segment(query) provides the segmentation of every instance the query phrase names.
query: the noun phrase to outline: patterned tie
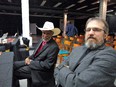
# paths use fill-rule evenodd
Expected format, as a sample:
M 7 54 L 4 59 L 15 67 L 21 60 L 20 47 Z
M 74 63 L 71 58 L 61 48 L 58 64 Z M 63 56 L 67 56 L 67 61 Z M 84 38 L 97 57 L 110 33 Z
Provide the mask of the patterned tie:
M 47 44 L 45 43 L 47 42 L 43 41 L 37 50 L 34 56 L 36 56 L 40 51 L 40 49 L 41 51 L 43 47 L 45 47 L 43 46 Z

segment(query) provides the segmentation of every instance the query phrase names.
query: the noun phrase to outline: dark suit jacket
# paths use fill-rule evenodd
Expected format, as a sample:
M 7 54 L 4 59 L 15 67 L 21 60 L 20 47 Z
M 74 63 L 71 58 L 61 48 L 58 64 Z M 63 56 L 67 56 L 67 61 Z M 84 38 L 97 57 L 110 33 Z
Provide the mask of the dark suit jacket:
M 69 59 L 65 61 L 55 69 L 55 76 L 57 81 L 58 87 L 115 87 L 114 85 L 114 81 L 116 77 L 116 51 L 113 50 L 113 48 L 104 46 L 102 46 L 95 50 L 91 50 L 79 63 L 79 61 L 82 56 L 87 49 L 86 47 L 82 46 L 74 49 L 68 58 Z M 63 65 L 69 65 L 69 68 L 68 68 Z
M 31 68 L 32 78 L 33 83 L 36 84 L 40 85 L 42 87 L 53 87 L 55 81 L 53 76 L 55 65 L 57 60 L 57 56 L 59 51 L 59 48 L 56 42 L 52 39 L 51 40 L 47 42 L 47 43 L 39 53 L 34 57 L 35 54 L 38 48 L 42 42 L 42 40 L 39 40 L 38 44 L 34 52 L 29 58 L 33 60 L 33 62 L 32 60 L 29 66 Z
M 42 39 L 40 39 L 38 43 L 36 48 L 35 49 L 35 50 L 31 56 L 28 58 L 32 59 L 31 64 L 30 62 L 29 66 L 31 70 L 32 81 L 34 85 L 37 85 L 37 87 L 54 87 L 55 85 L 55 80 L 53 75 L 55 66 L 57 60 L 57 56 L 59 51 L 59 48 L 56 42 L 52 39 L 46 43 L 46 44 L 40 52 L 35 56 L 34 56 L 38 48 L 42 42 Z M 25 65 L 24 61 L 19 62 L 21 61 L 19 61 L 17 64 L 18 67 L 26 66 Z

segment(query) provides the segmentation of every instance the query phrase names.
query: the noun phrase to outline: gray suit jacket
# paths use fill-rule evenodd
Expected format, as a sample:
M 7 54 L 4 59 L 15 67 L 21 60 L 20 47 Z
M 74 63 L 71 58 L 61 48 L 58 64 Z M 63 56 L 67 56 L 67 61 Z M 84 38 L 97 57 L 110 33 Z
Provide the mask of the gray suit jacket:
M 55 69 L 55 73 L 54 74 L 57 81 L 57 86 L 60 87 L 115 87 L 114 85 L 114 81 L 116 77 L 116 51 L 112 50 L 114 49 L 110 47 L 107 47 L 103 45 L 104 46 L 102 46 L 95 50 L 91 50 L 81 61 L 79 61 L 82 56 L 87 49 L 87 48 L 83 46 L 75 48 L 70 55 L 69 54 L 68 60 L 65 61 Z M 69 67 L 68 69 L 65 65 L 68 65 Z

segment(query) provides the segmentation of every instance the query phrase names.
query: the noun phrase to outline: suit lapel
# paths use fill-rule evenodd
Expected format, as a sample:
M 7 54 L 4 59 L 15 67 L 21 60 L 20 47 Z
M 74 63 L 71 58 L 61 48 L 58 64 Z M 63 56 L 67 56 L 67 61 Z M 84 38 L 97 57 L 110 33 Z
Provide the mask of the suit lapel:
M 40 51 L 37 55 L 41 54 L 48 46 L 48 44 L 46 44 L 42 49 L 41 51 L 40 49 Z
M 33 54 L 35 54 L 40 46 L 42 42 L 42 38 L 38 43 L 38 44 Z
M 95 51 L 90 51 L 92 52 L 88 53 L 88 56 L 87 54 L 85 58 L 83 58 L 83 59 L 80 63 L 78 67 L 74 67 L 76 68 L 72 71 L 80 73 L 81 72 L 84 70 L 91 64 L 96 53 L 97 53 L 101 50 L 97 50 Z
M 81 48 L 79 53 L 76 52 L 76 51 L 75 52 L 76 52 L 75 54 L 77 55 L 73 55 L 73 58 L 71 58 L 72 61 L 71 62 L 73 62 L 73 63 L 71 63 L 72 65 L 71 65 L 71 69 L 73 70 L 77 65 L 80 59 L 83 55 L 86 52 L 87 48 L 84 47 L 82 49 Z M 79 54 L 79 55 L 78 55 Z
M 41 49 L 43 50 L 39 50 L 41 51 L 35 56 L 41 55 L 40 54 L 47 49 L 48 46 L 49 48 L 50 42 L 54 41 L 51 39 L 51 40 L 46 43 L 46 45 Z M 41 44 L 42 42 L 42 40 L 38 46 L 38 48 Z M 36 48 L 36 50 L 35 53 L 37 50 Z
M 100 46 L 102 47 L 97 48 L 99 49 L 93 50 L 89 53 L 88 52 L 88 56 L 87 54 L 86 56 L 81 62 L 85 59 L 87 60 L 89 58 L 93 58 L 96 53 L 100 52 L 100 50 L 102 50 L 106 47 L 104 46 Z
M 103 50 L 105 46 L 102 46 L 97 49 L 92 51 L 91 51 L 86 55 L 85 56 L 80 62 L 80 65 L 83 60 L 88 60 L 88 58 L 93 58 L 97 52 L 98 53 L 102 48 Z M 78 65 L 80 59 L 83 55 L 83 54 L 87 49 L 85 50 L 85 48 L 83 48 L 82 51 L 84 49 L 85 51 L 81 52 L 81 49 L 80 52 L 80 56 L 76 55 L 78 56 L 78 61 L 77 58 L 76 56 L 74 59 L 75 60 L 71 59 L 73 60 L 71 61 L 76 61 L 78 62 L 74 62 L 72 66 L 71 65 L 71 70 L 75 70 L 75 69 Z

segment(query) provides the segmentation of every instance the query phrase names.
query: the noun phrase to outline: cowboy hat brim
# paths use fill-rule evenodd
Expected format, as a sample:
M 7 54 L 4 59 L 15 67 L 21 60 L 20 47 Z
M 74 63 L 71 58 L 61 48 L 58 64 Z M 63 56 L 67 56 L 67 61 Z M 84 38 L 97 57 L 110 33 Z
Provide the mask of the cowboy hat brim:
M 58 28 L 51 29 L 43 28 L 37 28 L 42 31 L 45 30 L 49 30 L 53 31 L 54 34 L 51 36 L 56 36 L 56 35 L 60 34 L 61 30 Z
M 50 30 L 54 32 L 55 33 L 51 36 L 56 36 L 56 35 L 60 34 L 61 30 L 58 28 L 53 28 L 55 29 Z
M 60 34 L 61 30 L 58 28 L 51 29 L 45 28 L 40 28 L 37 26 L 36 26 L 39 30 L 43 31 L 44 30 L 49 30 L 53 31 L 54 34 L 51 36 L 55 36 L 59 34 Z

